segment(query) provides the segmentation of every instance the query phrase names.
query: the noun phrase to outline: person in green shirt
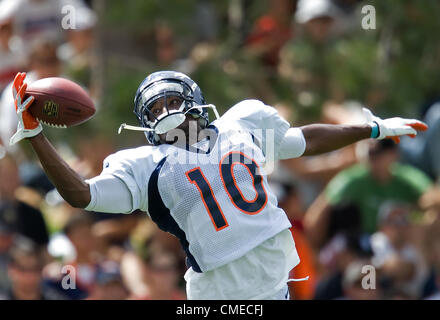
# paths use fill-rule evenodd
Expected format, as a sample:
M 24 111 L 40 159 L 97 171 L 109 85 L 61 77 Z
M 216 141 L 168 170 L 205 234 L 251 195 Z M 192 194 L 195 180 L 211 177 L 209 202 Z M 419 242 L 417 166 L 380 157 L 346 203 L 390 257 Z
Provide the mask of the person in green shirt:
M 368 160 L 367 164 L 358 164 L 340 172 L 327 185 L 323 193 L 308 210 L 305 217 L 305 225 L 314 244 L 319 247 L 326 236 L 331 206 L 344 202 L 351 202 L 359 207 L 361 215 L 361 231 L 371 234 L 377 231 L 377 218 L 379 209 L 382 204 L 390 200 L 416 206 L 421 195 L 431 187 L 433 182 L 425 173 L 409 165 L 403 165 L 398 162 L 399 156 L 397 145 L 391 139 L 377 140 L 369 147 Z

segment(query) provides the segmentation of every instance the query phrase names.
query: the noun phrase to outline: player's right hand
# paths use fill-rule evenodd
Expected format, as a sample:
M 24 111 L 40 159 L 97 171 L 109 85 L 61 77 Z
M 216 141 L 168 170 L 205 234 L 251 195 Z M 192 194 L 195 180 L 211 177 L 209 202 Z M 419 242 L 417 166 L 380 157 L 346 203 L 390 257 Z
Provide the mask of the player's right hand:
M 35 99 L 33 96 L 28 97 L 25 101 L 23 101 L 26 91 L 27 85 L 24 81 L 27 73 L 17 73 L 13 82 L 12 88 L 12 92 L 14 99 L 15 107 L 18 119 L 17 132 L 10 138 L 10 144 L 12 145 L 25 138 L 29 138 L 38 135 L 42 131 L 42 127 L 38 120 L 29 113 L 28 109 Z

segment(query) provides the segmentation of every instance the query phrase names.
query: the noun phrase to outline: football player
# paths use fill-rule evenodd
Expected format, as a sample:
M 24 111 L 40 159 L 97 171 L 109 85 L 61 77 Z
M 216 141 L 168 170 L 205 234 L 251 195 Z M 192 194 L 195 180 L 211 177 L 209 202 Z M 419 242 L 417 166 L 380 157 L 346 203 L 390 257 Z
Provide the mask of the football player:
M 332 125 L 316 124 L 293 128 L 273 108 L 257 100 L 245 100 L 235 105 L 219 118 L 214 106 L 206 103 L 200 87 L 186 75 L 172 71 L 159 71 L 148 76 L 139 86 L 134 101 L 134 112 L 141 127 L 122 125 L 121 128 L 145 131 L 149 145 L 117 152 L 104 159 L 102 174 L 87 181 L 69 167 L 42 133 L 41 124 L 27 111 L 33 100 L 32 96 L 23 102 L 26 87 L 24 73 L 18 74 L 14 80 L 13 90 L 19 123 L 13 143 L 25 138 L 29 140 L 47 174 L 65 200 L 72 205 L 86 210 L 113 213 L 130 213 L 138 209 L 145 211 L 162 230 L 172 233 L 179 239 L 187 257 L 188 269 L 185 276 L 188 299 L 288 299 L 288 274 L 300 261 L 289 229 L 291 225 L 284 212 L 277 205 L 277 199 L 268 184 L 265 166 L 270 161 L 318 154 L 334 150 L 367 138 L 393 138 L 397 140 L 404 135 L 416 136 L 418 130 L 426 130 L 427 126 L 418 120 L 398 118 L 380 119 L 364 109 L 368 122 L 357 125 Z M 213 109 L 217 119 L 209 122 L 208 108 Z

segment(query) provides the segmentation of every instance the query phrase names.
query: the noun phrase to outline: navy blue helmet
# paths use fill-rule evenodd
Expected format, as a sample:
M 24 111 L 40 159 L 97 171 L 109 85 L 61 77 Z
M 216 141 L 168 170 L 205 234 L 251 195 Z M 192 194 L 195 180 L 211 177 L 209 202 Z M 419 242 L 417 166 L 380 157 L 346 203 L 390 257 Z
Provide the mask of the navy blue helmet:
M 166 105 L 167 113 L 160 116 L 158 118 L 153 115 L 151 108 L 158 99 L 163 98 L 167 101 L 167 97 L 174 96 L 181 98 L 183 102 L 181 107 L 178 112 L 191 114 L 194 118 L 199 120 L 202 128 L 206 127 L 209 121 L 206 105 L 202 92 L 198 85 L 190 78 L 186 75 L 182 73 L 173 71 L 159 71 L 151 74 L 143 80 L 137 90 L 134 100 L 134 112 L 141 126 L 145 128 L 154 129 L 149 131 L 145 132 L 147 139 L 150 143 L 155 145 L 159 144 L 159 138 L 158 133 L 164 133 L 155 131 L 157 124 L 165 118 L 176 113 L 177 111 L 170 112 Z

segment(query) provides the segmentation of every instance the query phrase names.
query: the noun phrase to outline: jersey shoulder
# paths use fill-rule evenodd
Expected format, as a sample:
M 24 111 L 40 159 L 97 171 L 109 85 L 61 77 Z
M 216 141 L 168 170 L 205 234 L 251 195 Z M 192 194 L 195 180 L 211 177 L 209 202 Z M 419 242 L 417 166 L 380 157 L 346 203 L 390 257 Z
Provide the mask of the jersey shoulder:
M 141 146 L 143 147 L 139 147 L 133 148 L 120 150 L 106 157 L 104 161 L 104 165 L 109 164 L 112 162 L 121 162 L 125 161 L 130 162 L 134 162 L 146 157 L 151 157 L 153 153 L 152 146 Z
M 263 103 L 262 101 L 254 99 L 247 99 L 238 103 L 233 106 L 223 114 L 221 118 L 220 117 L 221 122 L 240 122 L 247 123 L 251 125 L 253 124 L 259 126 L 263 125 L 262 121 L 266 118 L 277 115 L 276 109 Z
M 129 174 L 136 176 L 140 175 L 144 176 L 147 172 L 151 173 L 160 161 L 165 156 L 158 146 L 141 146 L 141 147 L 126 149 L 115 152 L 104 159 L 103 164 L 103 172 L 108 173 L 112 173 L 116 171 L 125 171 Z

